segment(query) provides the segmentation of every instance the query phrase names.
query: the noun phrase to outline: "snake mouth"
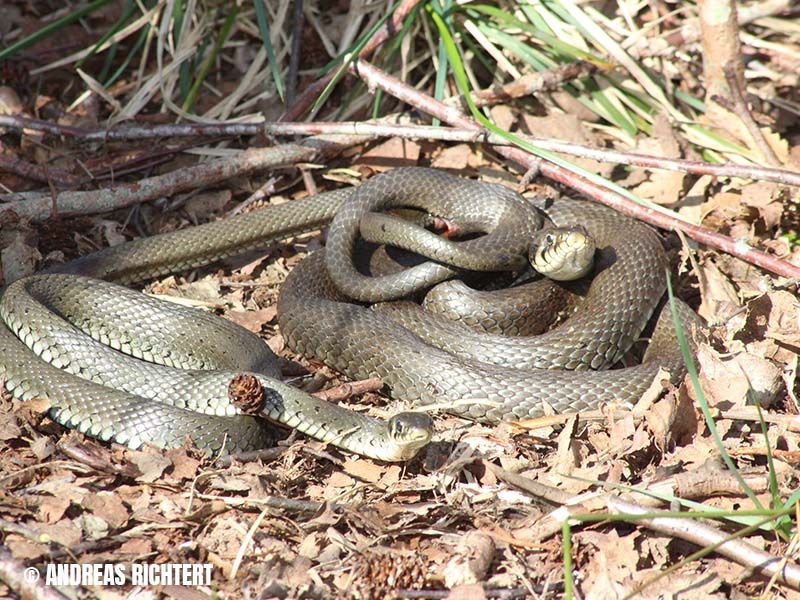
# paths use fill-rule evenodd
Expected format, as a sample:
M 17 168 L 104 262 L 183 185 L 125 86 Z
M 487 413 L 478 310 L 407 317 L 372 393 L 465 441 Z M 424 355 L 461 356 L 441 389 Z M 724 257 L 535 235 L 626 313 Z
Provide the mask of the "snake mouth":
M 550 228 L 537 233 L 533 238 L 529 250 L 529 260 L 532 266 L 541 274 L 557 281 L 571 281 L 587 275 L 593 269 L 596 246 L 593 238 L 584 227 L 580 226 Z

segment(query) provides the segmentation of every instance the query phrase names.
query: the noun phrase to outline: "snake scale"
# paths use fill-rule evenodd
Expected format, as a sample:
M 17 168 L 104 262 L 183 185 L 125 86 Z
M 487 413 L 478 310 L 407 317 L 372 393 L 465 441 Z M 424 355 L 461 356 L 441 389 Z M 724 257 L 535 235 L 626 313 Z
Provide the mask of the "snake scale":
M 546 403 L 559 412 L 586 409 L 611 400 L 635 402 L 652 381 L 661 366 L 681 377 L 683 365 L 668 310 L 661 311 L 643 364 L 618 370 L 592 371 L 612 366 L 636 341 L 664 294 L 666 260 L 657 234 L 644 225 L 605 208 L 581 201 L 560 200 L 546 210 L 558 226 L 580 218 L 599 244 L 594 277 L 577 314 L 551 332 L 533 339 L 496 336 L 482 342 L 457 323 L 392 304 L 370 308 L 363 303 L 393 300 L 452 277 L 467 265 L 451 266 L 439 262 L 443 253 L 461 257 L 461 248 L 483 258 L 479 269 L 520 268 L 532 237 L 543 225 L 542 211 L 503 186 L 467 180 L 432 169 L 396 169 L 374 177 L 359 187 L 326 193 L 188 229 L 134 241 L 96 253 L 9 285 L 0 300 L 0 315 L 8 327 L 0 327 L 0 377 L 18 398 L 47 397 L 54 420 L 95 436 L 136 447 L 146 442 L 163 447 L 177 446 L 190 436 L 198 446 L 213 451 L 254 449 L 271 441 L 256 419 L 234 413 L 227 400 L 227 384 L 240 371 L 255 372 L 265 391 L 264 415 L 346 449 L 385 460 L 406 460 L 430 438 L 430 424 L 422 413 L 400 413 L 385 423 L 323 402 L 277 380 L 274 358 L 260 339 L 219 318 L 158 301 L 109 282 L 128 283 L 203 265 L 331 224 L 326 248 L 306 257 L 289 275 L 278 298 L 278 324 L 289 347 L 355 378 L 380 377 L 394 397 L 418 404 L 445 404 L 451 412 L 488 422 L 541 415 Z M 353 267 L 352 259 L 364 215 L 398 206 L 420 208 L 458 222 L 463 231 L 487 233 L 432 252 L 432 259 L 396 274 L 367 278 Z M 694 312 L 679 301 L 678 311 L 685 328 L 698 322 Z M 496 353 L 509 342 L 511 363 L 521 360 L 521 370 Z

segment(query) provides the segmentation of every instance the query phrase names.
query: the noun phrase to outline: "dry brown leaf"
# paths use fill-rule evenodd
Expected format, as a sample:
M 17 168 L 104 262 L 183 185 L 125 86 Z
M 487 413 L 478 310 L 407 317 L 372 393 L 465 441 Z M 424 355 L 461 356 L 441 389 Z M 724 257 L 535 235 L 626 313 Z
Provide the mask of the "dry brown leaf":
M 373 483 L 377 483 L 384 475 L 384 468 L 378 464 L 371 461 L 349 457 L 344 463 L 344 468 L 345 472 L 359 479 Z
M 0 441 L 10 441 L 19 439 L 22 434 L 22 430 L 20 426 L 20 421 L 16 415 L 11 410 L 11 403 L 3 401 L 0 404 Z
M 263 326 L 274 321 L 277 315 L 277 306 L 273 305 L 262 309 L 241 311 L 235 310 L 230 310 L 225 313 L 226 318 L 252 332 L 257 333 L 261 331 Z
M 542 138 L 552 138 L 563 141 L 591 145 L 599 145 L 594 136 L 575 114 L 555 114 L 544 117 L 539 117 L 523 114 L 521 129 L 530 135 Z M 615 165 L 599 162 L 591 159 L 562 155 L 566 159 L 588 170 L 606 177 L 610 175 Z
M 763 181 L 747 185 L 742 188 L 742 204 L 756 208 L 760 217 L 764 221 L 764 226 L 767 231 L 772 231 L 779 225 L 784 211 L 784 206 L 781 201 L 782 189 L 777 183 Z
M 190 214 L 195 220 L 205 220 L 222 210 L 232 199 L 232 192 L 226 188 L 221 189 L 206 191 L 200 193 L 194 196 L 187 201 L 185 207 L 186 212 Z
M 461 537 L 453 555 L 448 561 L 443 570 L 445 585 L 449 588 L 480 583 L 484 580 L 495 553 L 495 545 L 491 536 L 478 531 L 471 531 Z
M 34 273 L 38 262 L 42 257 L 38 249 L 32 245 L 27 240 L 28 236 L 22 232 L 17 232 L 14 236 L 13 241 L 0 251 L 0 264 L 7 284 L 16 280 Z
M 371 147 L 352 163 L 357 166 L 367 166 L 375 172 L 380 172 L 399 167 L 408 166 L 416 166 L 420 155 L 420 146 L 416 141 L 399 138 L 391 138 L 386 141 Z
M 574 438 L 579 420 L 577 415 L 570 418 L 564 425 L 563 429 L 558 436 L 558 447 L 553 459 L 552 466 L 558 473 L 565 474 L 571 473 L 576 467 L 580 465 L 580 455 Z
M 191 480 L 197 475 L 200 465 L 200 461 L 188 455 L 186 448 L 177 448 L 166 453 L 167 457 L 171 460 L 173 467 L 170 474 L 173 479 L 182 480 Z
M 631 590 L 630 581 L 637 571 L 637 565 L 639 561 L 639 553 L 636 547 L 636 541 L 640 536 L 639 532 L 635 531 L 627 535 L 620 536 L 617 531 L 612 529 L 607 533 L 596 531 L 583 531 L 575 534 L 576 541 L 583 545 L 591 545 L 594 549 L 593 560 L 589 562 L 585 571 L 585 588 L 587 598 L 599 598 L 620 597 Z
M 116 494 L 109 492 L 100 492 L 96 494 L 87 494 L 83 501 L 83 507 L 89 510 L 95 515 L 101 518 L 105 521 L 113 528 L 118 528 L 123 526 L 127 521 L 129 517 L 128 510 Z
M 501 104 L 491 107 L 490 111 L 491 119 L 498 127 L 507 131 L 511 130 L 512 127 L 516 121 L 516 115 L 508 105 Z
M 655 403 L 644 415 L 647 427 L 652 437 L 653 442 L 660 451 L 664 452 L 668 447 L 670 439 L 672 439 L 672 426 L 675 420 L 677 411 L 676 406 L 675 396 L 672 393 L 660 401 Z
M 431 166 L 436 168 L 462 171 L 470 167 L 476 167 L 480 164 L 480 160 L 473 146 L 466 144 L 457 144 L 445 148 L 433 159 Z
M 124 542 L 117 550 L 118 553 L 136 556 L 140 556 L 148 554 L 152 552 L 153 546 L 152 542 L 150 540 L 142 538 L 133 538 Z
M 54 523 L 60 520 L 64 515 L 71 502 L 69 498 L 61 496 L 45 496 L 39 501 L 38 512 L 40 519 L 47 523 Z
M 40 524 L 38 530 L 43 539 L 51 540 L 63 546 L 70 547 L 75 545 L 80 542 L 82 536 L 81 531 L 72 520 L 66 518 L 52 524 Z
M 751 399 L 763 405 L 768 407 L 782 387 L 781 370 L 771 361 L 745 352 L 734 355 L 722 355 L 706 344 L 701 344 L 697 351 L 697 362 L 701 369 L 700 383 L 709 404 L 726 410 L 746 406 Z
M 700 263 L 701 294 L 702 300 L 698 313 L 708 322 L 714 322 L 726 319 L 737 311 L 740 305 L 740 299 L 735 287 L 727 276 L 722 272 L 717 264 L 709 259 Z M 727 322 L 728 326 L 736 326 L 736 322 L 743 324 L 746 316 L 743 312 Z
M 36 439 L 30 446 L 31 450 L 39 461 L 43 461 L 55 452 L 55 442 L 49 437 L 43 436 Z
M 139 470 L 141 474 L 136 480 L 144 483 L 153 482 L 160 478 L 166 469 L 172 465 L 171 461 L 162 455 L 154 453 L 148 453 L 140 451 L 131 451 L 129 455 L 131 462 L 133 462 Z
M 340 471 L 334 471 L 330 476 L 327 483 L 329 487 L 338 488 L 352 487 L 355 483 L 355 480 L 348 475 Z
M 636 187 L 633 192 L 658 204 L 669 205 L 676 203 L 683 192 L 685 174 L 678 171 L 653 170 L 649 175 L 649 179 Z M 652 136 L 640 136 L 637 141 L 637 151 L 666 158 L 681 158 L 680 146 L 671 125 L 665 114 L 658 114 L 654 122 Z
M 14 534 L 9 534 L 5 539 L 4 544 L 15 558 L 25 560 L 35 560 L 40 558 L 49 554 L 50 550 L 47 544 L 39 543 L 26 539 L 21 536 Z

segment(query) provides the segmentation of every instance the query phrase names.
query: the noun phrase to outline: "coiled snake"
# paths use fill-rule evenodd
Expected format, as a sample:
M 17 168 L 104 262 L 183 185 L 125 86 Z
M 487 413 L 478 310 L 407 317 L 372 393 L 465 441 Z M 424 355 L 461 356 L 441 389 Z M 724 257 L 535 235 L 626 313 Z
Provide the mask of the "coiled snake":
M 278 380 L 274 358 L 260 339 L 214 316 L 160 302 L 100 279 L 127 283 L 205 264 L 331 223 L 326 249 L 309 256 L 289 274 L 278 299 L 278 318 L 281 331 L 291 349 L 318 359 L 353 378 L 380 377 L 395 397 L 419 404 L 446 403 L 453 412 L 489 422 L 539 415 L 547 403 L 559 412 L 585 409 L 610 400 L 636 401 L 662 366 L 678 378 L 684 369 L 667 310 L 659 316 L 646 357 L 640 366 L 600 372 L 617 361 L 638 338 L 664 293 L 666 260 L 657 234 L 638 222 L 588 202 L 560 200 L 546 210 L 558 225 L 581 218 L 598 245 L 594 278 L 577 313 L 556 329 L 537 338 L 481 337 L 444 318 L 393 304 L 370 308 L 360 303 L 394 300 L 449 278 L 464 268 L 491 270 L 521 268 L 532 236 L 543 226 L 542 213 L 531 203 L 503 187 L 466 180 L 433 169 L 399 169 L 374 177 L 359 188 L 335 191 L 232 218 L 103 250 L 43 274 L 17 281 L 7 287 L 0 302 L 0 315 L 8 327 L 0 327 L 0 377 L 14 394 L 23 398 L 42 396 L 50 399 L 53 419 L 100 438 L 137 447 L 146 442 L 165 447 L 179 445 L 188 437 L 210 451 L 252 449 L 268 442 L 258 422 L 247 416 L 233 416 L 226 390 L 234 372 L 255 371 L 267 394 L 263 412 L 273 419 L 353 451 L 386 460 L 403 460 L 414 454 L 430 437 L 429 421 L 418 413 L 401 413 L 386 423 L 322 402 Z M 487 234 L 432 250 L 432 259 L 393 275 L 366 277 L 353 266 L 352 255 L 366 214 L 398 206 L 416 207 L 458 223 L 464 232 Z M 679 302 L 679 315 L 687 328 L 698 319 L 690 309 Z M 459 266 L 443 265 L 444 255 Z

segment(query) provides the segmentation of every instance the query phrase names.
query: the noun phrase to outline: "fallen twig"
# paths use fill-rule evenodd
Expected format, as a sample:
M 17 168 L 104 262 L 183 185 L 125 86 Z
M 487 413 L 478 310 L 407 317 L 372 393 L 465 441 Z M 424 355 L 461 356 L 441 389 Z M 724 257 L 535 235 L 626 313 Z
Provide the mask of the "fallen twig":
M 757 145 L 764 159 L 772 166 L 780 166 L 781 163 L 771 146 L 769 145 L 762 132 L 755 121 L 747 105 L 734 68 L 729 62 L 724 67 L 725 78 L 730 92 L 730 98 L 724 100 L 718 97 L 713 99 L 738 116 L 747 129 L 753 142 Z M 731 106 L 724 106 L 729 103 Z
M 22 562 L 16 559 L 7 551 L 0 549 L 0 578 L 18 597 L 30 600 L 64 600 L 68 597 L 63 595 L 54 588 L 46 586 L 39 576 L 30 576 L 33 572 L 26 568 Z M 70 588 L 70 597 L 78 597 L 77 590 Z
M 384 385 L 380 378 L 374 377 L 369 379 L 343 383 L 335 387 L 315 392 L 313 395 L 321 399 L 331 402 L 337 402 L 368 392 L 380 391 Z
M 109 129 L 80 129 L 48 122 L 0 115 L 0 125 L 15 129 L 38 129 L 43 131 L 64 127 L 63 135 L 70 135 L 86 141 L 137 140 L 171 137 L 219 137 L 266 134 L 275 136 L 302 135 L 353 135 L 364 136 L 364 141 L 384 137 L 478 143 L 506 146 L 511 145 L 507 140 L 484 130 L 474 130 L 455 127 L 449 128 L 420 125 L 371 122 L 281 122 L 201 124 L 188 123 L 147 126 L 128 126 Z M 718 164 L 600 148 L 555 139 L 516 134 L 521 138 L 547 150 L 609 163 L 622 164 L 719 177 L 733 177 L 775 182 L 787 185 L 800 186 L 800 173 L 784 169 L 732 163 Z M 49 171 L 50 178 L 72 177 L 60 171 Z M 20 175 L 38 179 L 27 171 L 17 171 Z M 449 105 L 456 103 L 444 102 Z
M 110 211 L 220 182 L 234 176 L 315 159 L 319 154 L 318 150 L 310 146 L 286 145 L 275 148 L 250 149 L 230 158 L 223 158 L 130 183 L 122 184 L 113 188 L 87 191 L 66 191 L 58 194 L 55 199 L 39 194 L 13 194 L 15 200 L 2 205 L 2 210 L 11 210 L 19 216 L 33 220 L 45 220 L 56 215 L 70 216 Z
M 560 166 L 537 158 L 522 149 L 506 146 L 496 146 L 496 152 L 528 169 L 538 165 L 542 174 L 612 208 L 663 229 L 681 231 L 696 241 L 725 252 L 780 276 L 792 278 L 800 277 L 800 267 L 751 247 L 745 242 L 737 241 L 704 227 L 688 223 L 665 213 L 634 202 Z M 480 125 L 457 110 L 407 85 L 370 64 L 359 60 L 351 66 L 351 72 L 365 81 L 370 88 L 380 88 L 399 99 L 452 125 L 476 131 L 484 130 Z
M 738 538 L 758 529 L 761 524 L 755 524 L 741 530 L 733 535 L 694 519 L 688 519 L 669 517 L 655 517 L 636 520 L 641 524 L 660 533 L 688 541 L 703 547 L 703 555 L 714 552 L 726 557 L 752 570 L 765 578 L 771 578 L 795 590 L 800 589 L 800 566 L 782 558 L 765 552 Z M 655 512 L 651 509 L 613 496 L 608 499 L 608 505 L 611 512 L 632 515 L 641 515 Z M 642 583 L 639 589 L 646 587 L 650 582 Z
M 785 169 L 735 164 L 714 164 L 691 160 L 666 158 L 633 152 L 604 149 L 548 138 L 542 138 L 516 133 L 517 136 L 543 149 L 608 163 L 623 164 L 695 174 L 704 174 L 719 177 L 733 177 L 775 182 L 800 187 L 800 173 Z M 273 135 L 315 135 L 319 134 L 370 135 L 376 138 L 385 137 L 476 143 L 490 143 L 497 146 L 507 146 L 512 145 L 509 141 L 493 133 L 453 127 L 447 128 L 422 125 L 398 124 L 382 124 L 359 122 L 300 122 L 288 123 L 263 123 L 263 132 Z
M 494 86 L 490 88 L 476 91 L 471 94 L 472 99 L 476 106 L 481 107 L 490 106 L 530 95 L 534 95 L 538 92 L 555 90 L 566 82 L 591 74 L 598 70 L 598 65 L 580 60 L 575 62 L 542 71 L 527 74 L 516 80 L 501 86 Z M 463 105 L 464 99 L 460 96 L 454 96 L 443 101 L 449 105 Z
M 60 169 L 49 167 L 45 165 L 38 165 L 10 156 L 0 155 L 0 171 L 5 171 L 16 174 L 22 177 L 63 188 L 68 187 L 73 187 L 79 183 L 80 179 Z

